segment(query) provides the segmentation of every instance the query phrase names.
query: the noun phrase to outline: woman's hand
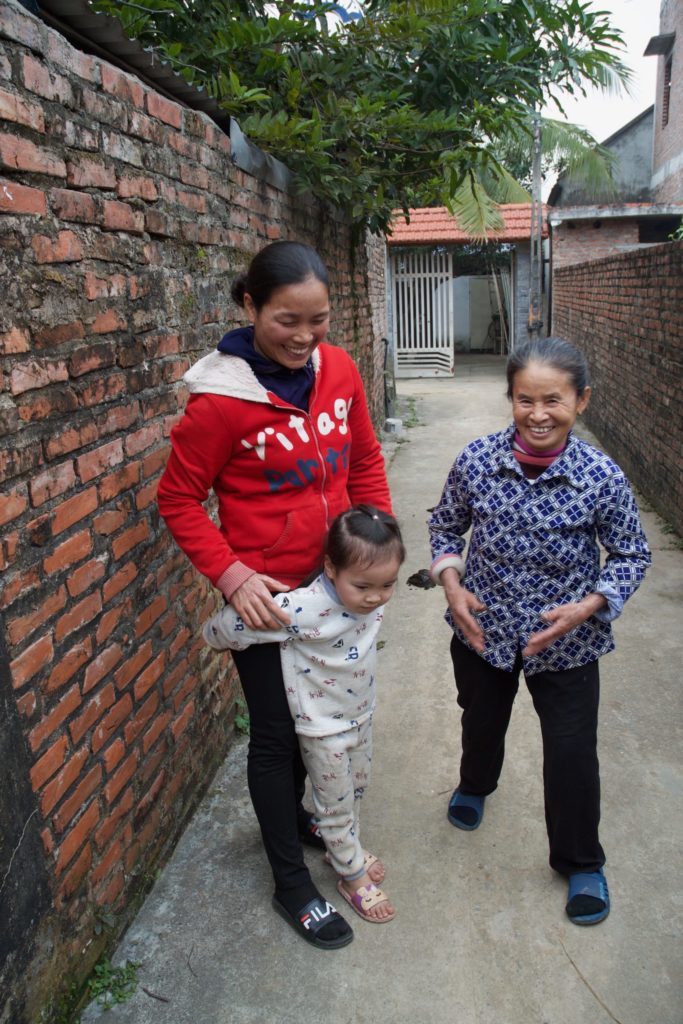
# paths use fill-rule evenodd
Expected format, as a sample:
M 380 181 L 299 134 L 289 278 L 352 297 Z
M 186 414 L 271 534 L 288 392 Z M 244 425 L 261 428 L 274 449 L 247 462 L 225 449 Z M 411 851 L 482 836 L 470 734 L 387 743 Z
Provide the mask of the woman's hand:
M 233 592 L 229 602 L 248 627 L 254 629 L 276 629 L 290 624 L 291 620 L 273 599 L 271 595 L 271 591 L 277 592 L 288 591 L 289 587 L 268 576 L 256 573 L 250 577 Z
M 532 656 L 547 648 L 558 638 L 568 633 L 586 620 L 598 610 L 607 604 L 607 600 L 603 595 L 596 593 L 591 593 L 579 602 L 567 603 L 542 613 L 540 617 L 552 625 L 548 628 L 532 634 L 522 654 L 526 657 Z
M 441 580 L 453 618 L 468 642 L 477 653 L 483 653 L 485 646 L 484 633 L 473 613 L 486 611 L 486 606 L 471 592 L 461 586 L 458 571 L 450 567 L 441 572 Z

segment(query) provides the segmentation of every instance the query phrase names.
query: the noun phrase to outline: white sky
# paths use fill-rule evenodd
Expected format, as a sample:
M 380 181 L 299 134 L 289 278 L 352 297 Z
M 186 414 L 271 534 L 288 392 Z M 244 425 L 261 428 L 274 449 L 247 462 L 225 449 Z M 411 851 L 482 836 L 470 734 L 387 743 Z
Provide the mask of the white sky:
M 600 143 L 654 103 L 658 60 L 657 56 L 643 57 L 643 52 L 651 37 L 659 33 L 659 0 L 593 0 L 592 9 L 611 12 L 611 25 L 621 31 L 626 47 L 621 59 L 632 69 L 633 79 L 630 96 L 624 92 L 616 95 L 592 89 L 586 98 L 568 98 L 564 104 L 566 120 L 586 127 Z M 562 119 L 555 108 L 549 107 L 543 111 L 546 116 Z

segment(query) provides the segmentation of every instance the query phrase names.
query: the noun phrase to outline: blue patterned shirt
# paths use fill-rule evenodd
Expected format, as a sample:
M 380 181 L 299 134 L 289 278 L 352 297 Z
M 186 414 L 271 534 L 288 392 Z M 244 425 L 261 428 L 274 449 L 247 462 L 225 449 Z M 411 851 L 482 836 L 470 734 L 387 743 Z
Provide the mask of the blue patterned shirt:
M 429 525 L 435 575 L 446 565 L 457 565 L 465 548 L 465 533 L 472 527 L 462 584 L 486 605 L 487 610 L 476 615 L 485 636 L 484 660 L 509 672 L 532 634 L 549 627 L 539 614 L 559 605 L 579 601 L 592 591 L 603 594 L 609 604 L 540 653 L 523 660 L 526 675 L 576 667 L 593 661 L 614 648 L 610 621 L 620 614 L 624 603 L 640 584 L 651 559 L 635 499 L 625 475 L 608 456 L 571 434 L 564 452 L 535 479 L 527 479 L 512 452 L 513 427 L 478 439 L 467 445 L 455 461 Z M 445 617 L 461 641 L 467 643 L 448 610 Z M 598 540 L 608 554 L 601 568 Z

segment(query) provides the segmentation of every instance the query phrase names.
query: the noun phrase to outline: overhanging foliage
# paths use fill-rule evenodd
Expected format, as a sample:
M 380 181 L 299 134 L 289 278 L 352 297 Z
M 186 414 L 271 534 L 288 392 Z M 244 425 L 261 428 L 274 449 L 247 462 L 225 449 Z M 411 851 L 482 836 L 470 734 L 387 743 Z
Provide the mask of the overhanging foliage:
M 331 3 L 228 0 L 90 0 L 94 9 L 119 17 L 127 34 L 158 50 L 186 80 L 207 90 L 257 145 L 282 160 L 294 173 L 297 187 L 347 210 L 355 223 L 376 233 L 386 232 L 395 211 L 434 204 L 448 205 L 465 229 L 478 236 L 499 223 L 496 202 L 519 201 L 524 193 L 500 160 L 499 140 L 529 136 L 531 111 L 541 109 L 549 97 L 581 91 L 589 84 L 612 86 L 629 77 L 619 58 L 621 37 L 609 24 L 607 13 L 592 11 L 583 0 L 365 0 L 365 17 L 331 31 L 324 15 Z

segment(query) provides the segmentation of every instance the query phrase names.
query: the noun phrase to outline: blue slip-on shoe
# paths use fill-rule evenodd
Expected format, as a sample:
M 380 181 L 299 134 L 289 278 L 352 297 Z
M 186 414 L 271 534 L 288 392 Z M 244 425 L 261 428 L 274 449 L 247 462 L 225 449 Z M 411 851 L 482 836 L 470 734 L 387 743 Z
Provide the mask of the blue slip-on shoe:
M 607 883 L 603 870 L 589 873 L 574 873 L 569 876 L 568 900 L 566 906 L 566 912 L 572 922 L 578 925 L 590 925 L 599 923 L 607 917 L 610 911 L 610 901 Z
M 459 829 L 471 831 L 479 827 L 483 818 L 485 797 L 481 796 L 460 793 L 459 789 L 455 789 L 450 799 L 447 814 L 449 822 Z

